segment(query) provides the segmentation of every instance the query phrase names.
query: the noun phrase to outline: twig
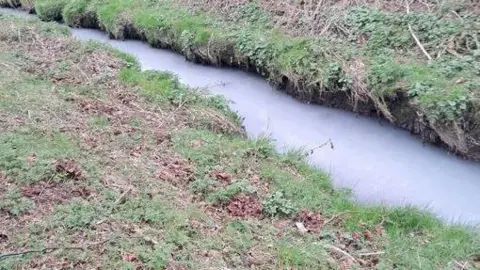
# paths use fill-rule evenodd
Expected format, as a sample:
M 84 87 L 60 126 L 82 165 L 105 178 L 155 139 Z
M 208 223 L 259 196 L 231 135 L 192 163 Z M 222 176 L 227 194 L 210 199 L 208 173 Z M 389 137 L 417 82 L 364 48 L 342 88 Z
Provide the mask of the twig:
M 410 23 L 408 23 L 408 28 L 410 32 L 410 33 L 414 39 L 416 43 L 421 50 L 424 54 L 429 60 L 432 60 L 432 58 L 428 52 L 427 52 L 422 44 L 413 31 L 412 27 Z M 405 0 L 406 4 L 407 14 L 410 14 L 410 9 L 408 0 Z
M 333 251 L 335 251 L 347 257 L 353 261 L 356 262 L 358 261 L 351 255 L 345 251 L 335 246 L 331 245 L 325 245 L 324 247 L 329 249 Z
M 460 270 L 462 270 L 466 269 L 466 267 L 468 264 L 468 262 L 465 262 L 463 265 L 457 261 L 454 261 L 456 265 L 457 264 L 460 268 L 461 266 Z
M 386 253 L 384 252 L 374 252 L 370 253 L 366 253 L 356 254 L 359 256 L 368 256 L 381 255 Z
M 128 189 L 120 195 L 114 203 L 114 205 L 116 205 L 120 203 L 123 199 L 132 189 L 133 188 L 128 187 L 130 188 L 126 188 Z
M 78 250 L 83 250 L 86 248 L 82 247 L 48 247 L 50 248 L 46 248 L 38 250 L 29 250 L 21 252 L 16 252 L 10 253 L 0 254 L 0 260 L 6 259 L 6 258 L 15 256 L 19 256 L 32 253 L 50 253 L 57 250 L 61 249 L 68 250 L 75 250 L 80 249 Z
M 335 215 L 329 219 L 325 221 L 322 225 L 323 226 L 327 225 L 328 224 L 341 216 L 349 213 L 353 213 L 350 211 L 344 211 L 346 212 L 342 212 L 336 215 Z
M 15 256 L 19 256 L 32 253 L 43 253 L 45 254 L 53 252 L 60 249 L 65 250 L 85 250 L 94 246 L 102 245 L 103 244 L 113 239 L 107 239 L 100 242 L 94 243 L 84 246 L 76 246 L 58 247 L 60 246 L 54 247 L 48 247 L 43 249 L 35 250 L 28 250 L 20 252 L 16 252 L 0 254 L 0 260 L 6 259 L 6 258 Z
M 306 154 L 307 156 L 312 155 L 315 151 L 324 147 L 328 145 L 330 145 L 330 148 L 333 149 L 334 149 L 334 146 L 332 141 L 330 140 L 332 139 L 328 139 L 327 141 L 319 145 L 308 150 Z

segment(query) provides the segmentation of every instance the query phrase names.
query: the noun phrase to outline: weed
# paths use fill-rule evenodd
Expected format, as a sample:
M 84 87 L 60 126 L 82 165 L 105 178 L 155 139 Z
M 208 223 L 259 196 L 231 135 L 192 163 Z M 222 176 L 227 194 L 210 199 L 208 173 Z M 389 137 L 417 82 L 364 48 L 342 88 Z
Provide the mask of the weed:
M 286 198 L 285 197 L 283 193 L 279 191 L 276 191 L 276 192 L 269 195 L 263 202 L 264 208 L 265 213 L 273 217 L 274 216 L 288 216 L 294 213 L 295 213 L 296 210 L 294 206 L 291 201 Z
M 254 238 L 252 230 L 251 225 L 244 221 L 230 221 L 227 225 L 224 235 L 228 240 L 233 242 L 234 247 L 239 250 L 247 250 L 252 247 L 254 242 Z
M 191 191 L 197 194 L 200 194 L 203 199 L 209 194 L 214 192 L 219 185 L 220 184 L 216 181 L 208 179 L 198 179 L 194 181 L 189 186 Z

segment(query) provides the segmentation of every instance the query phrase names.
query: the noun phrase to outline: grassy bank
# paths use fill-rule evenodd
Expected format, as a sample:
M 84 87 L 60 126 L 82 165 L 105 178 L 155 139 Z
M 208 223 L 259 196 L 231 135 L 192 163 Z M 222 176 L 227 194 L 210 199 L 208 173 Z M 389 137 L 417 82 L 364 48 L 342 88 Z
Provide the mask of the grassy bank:
M 97 43 L 80 43 L 70 38 L 67 29 L 54 24 L 31 21 L 0 15 L 0 269 L 343 269 L 465 269 L 478 266 L 480 243 L 478 232 L 459 227 L 448 227 L 429 215 L 410 208 L 388 208 L 356 205 L 345 192 L 333 190 L 327 175 L 307 165 L 304 154 L 296 150 L 278 155 L 268 138 L 246 139 L 235 114 L 230 111 L 222 98 L 208 95 L 182 85 L 171 74 L 140 70 L 133 58 Z
M 183 1 L 111 0 L 104 1 L 86 0 L 39 0 L 27 2 L 18 0 L 0 0 L 3 5 L 22 6 L 28 9 L 34 8 L 43 20 L 63 20 L 71 26 L 102 28 L 115 38 L 132 38 L 145 40 L 155 47 L 170 48 L 184 54 L 187 59 L 201 63 L 239 67 L 257 72 L 292 95 L 303 100 L 367 114 L 379 114 L 399 126 L 420 135 L 426 141 L 445 145 L 455 152 L 472 159 L 480 159 L 478 103 L 478 92 L 480 86 L 479 51 L 479 5 L 471 1 L 437 1 L 433 3 L 422 1 L 374 1 L 368 4 L 358 1 L 321 1 L 293 2 L 262 0 L 254 2 L 237 0 L 221 1 Z

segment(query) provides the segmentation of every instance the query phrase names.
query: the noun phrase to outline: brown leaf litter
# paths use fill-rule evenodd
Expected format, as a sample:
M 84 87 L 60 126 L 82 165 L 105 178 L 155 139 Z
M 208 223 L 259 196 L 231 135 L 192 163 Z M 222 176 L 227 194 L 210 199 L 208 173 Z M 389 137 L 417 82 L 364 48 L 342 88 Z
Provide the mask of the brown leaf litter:
M 21 189 L 22 195 L 32 200 L 37 204 L 55 204 L 64 203 L 70 200 L 74 197 L 88 198 L 92 194 L 91 190 L 84 186 L 70 186 L 54 182 L 48 182 L 42 181 L 37 183 L 29 185 L 23 186 Z
M 321 230 L 325 221 L 325 219 L 320 213 L 304 209 L 297 214 L 296 219 L 297 220 L 303 223 L 306 229 L 311 233 L 318 234 Z
M 54 162 L 54 167 L 57 173 L 64 174 L 69 178 L 76 180 L 80 180 L 82 178 L 83 172 L 83 171 L 75 160 L 71 159 L 61 159 Z
M 217 180 L 227 184 L 229 183 L 232 177 L 227 173 L 220 169 L 214 169 L 210 171 L 209 174 L 211 177 Z
M 170 157 L 162 156 L 160 161 L 158 165 L 159 169 L 157 170 L 156 177 L 165 181 L 167 181 L 177 186 L 186 184 L 193 180 L 194 175 L 194 171 L 192 166 L 188 162 L 188 161 L 182 158 L 178 157 Z
M 234 217 L 245 218 L 260 217 L 262 214 L 263 206 L 259 200 L 254 195 L 241 193 L 234 196 L 226 207 L 230 215 Z

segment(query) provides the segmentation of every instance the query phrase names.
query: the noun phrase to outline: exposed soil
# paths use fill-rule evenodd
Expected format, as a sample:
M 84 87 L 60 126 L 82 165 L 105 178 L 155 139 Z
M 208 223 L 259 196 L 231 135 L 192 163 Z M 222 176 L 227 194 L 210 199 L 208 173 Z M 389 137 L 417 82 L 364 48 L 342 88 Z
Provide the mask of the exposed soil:
M 215 169 L 211 171 L 210 171 L 209 175 L 215 179 L 224 183 L 227 184 L 231 181 L 231 176 L 227 173 L 219 169 Z
M 177 157 L 173 157 L 168 159 L 164 156 L 159 161 L 158 170 L 156 174 L 156 177 L 165 181 L 167 181 L 177 186 L 184 186 L 190 182 L 194 177 L 194 173 L 193 169 L 191 165 L 189 165 L 187 161 L 181 158 Z

